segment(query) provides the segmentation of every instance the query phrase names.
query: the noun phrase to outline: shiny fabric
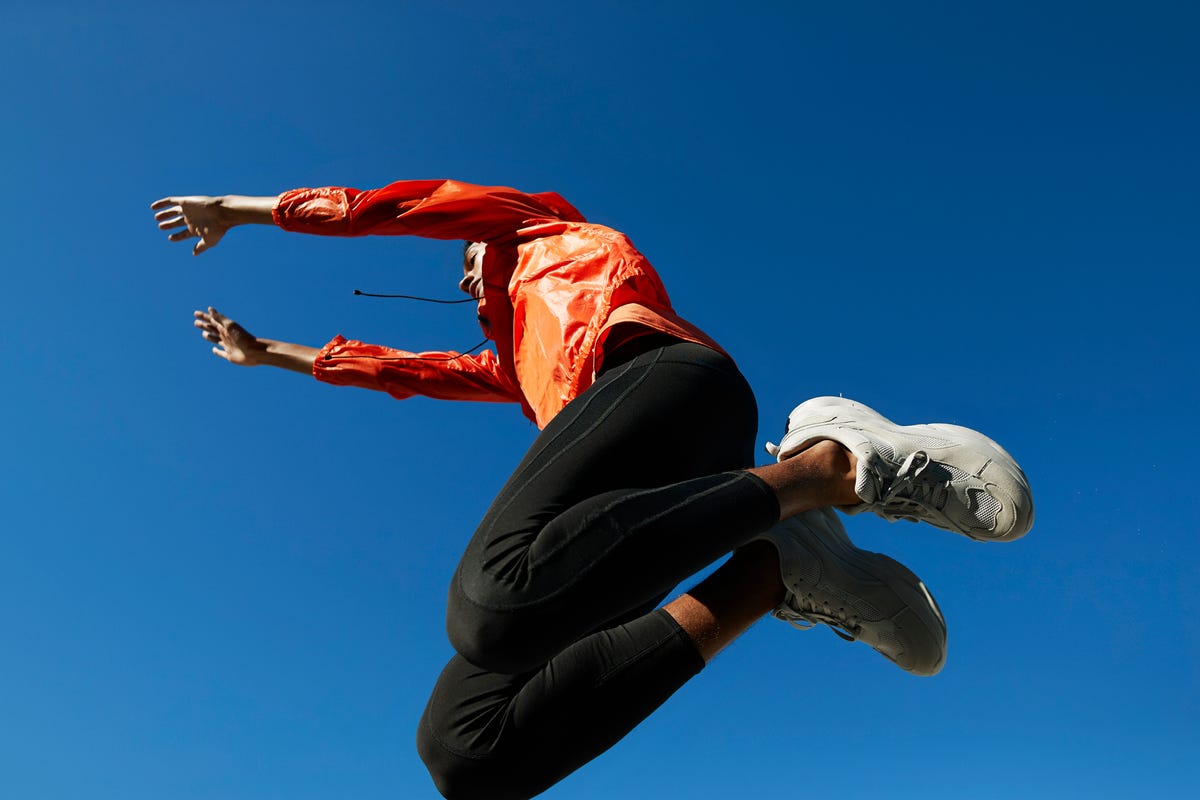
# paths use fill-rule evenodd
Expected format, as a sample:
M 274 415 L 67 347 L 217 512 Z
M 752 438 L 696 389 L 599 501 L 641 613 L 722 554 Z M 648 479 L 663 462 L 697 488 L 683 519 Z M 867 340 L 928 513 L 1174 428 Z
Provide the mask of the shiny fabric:
M 526 194 L 506 187 L 487 187 L 446 180 L 400 181 L 370 192 L 338 187 L 293 190 L 280 195 L 272 212 L 276 223 L 285 230 L 326 235 L 404 235 L 486 242 L 479 321 L 496 348 L 473 356 L 449 352 L 413 353 L 336 337 L 324 347 L 314 363 L 314 377 L 325 382 L 381 390 L 399 398 L 419 395 L 448 399 L 520 403 L 525 414 L 541 427 L 592 383 L 603 359 L 606 339 L 624 342 L 641 331 L 656 331 L 721 350 L 707 335 L 675 314 L 663 284 L 647 260 L 621 232 L 587 222 L 575 208 L 555 193 Z

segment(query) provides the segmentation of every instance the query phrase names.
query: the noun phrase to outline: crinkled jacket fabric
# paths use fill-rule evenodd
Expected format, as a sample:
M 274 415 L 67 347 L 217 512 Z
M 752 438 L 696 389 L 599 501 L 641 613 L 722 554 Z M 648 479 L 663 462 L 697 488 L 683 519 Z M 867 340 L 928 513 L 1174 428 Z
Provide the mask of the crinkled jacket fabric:
M 479 319 L 495 350 L 473 355 L 444 352 L 413 353 L 336 337 L 323 348 L 314 363 L 314 376 L 321 381 L 385 391 L 397 399 L 420 395 L 443 399 L 516 402 L 540 428 L 593 382 L 603 356 L 605 342 L 619 325 L 623 342 L 631 331 L 659 331 L 721 351 L 711 338 L 678 316 L 656 271 L 623 233 L 588 222 L 572 205 L 555 193 L 528 194 L 504 187 L 487 187 L 447 180 L 400 181 L 370 192 L 338 187 L 296 189 L 280 195 L 273 209 L 274 222 L 285 230 L 326 235 L 404 235 L 486 242 Z

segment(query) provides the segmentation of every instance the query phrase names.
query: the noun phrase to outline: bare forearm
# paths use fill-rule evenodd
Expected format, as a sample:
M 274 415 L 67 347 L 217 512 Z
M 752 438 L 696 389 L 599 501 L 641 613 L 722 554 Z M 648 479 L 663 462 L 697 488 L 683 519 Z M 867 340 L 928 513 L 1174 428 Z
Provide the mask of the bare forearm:
M 259 364 L 290 370 L 311 376 L 313 372 L 313 364 L 320 351 L 318 348 L 287 342 L 259 338 L 257 342 L 263 347 L 256 359 Z
M 226 195 L 216 198 L 219 204 L 221 218 L 229 227 L 246 224 L 259 224 L 270 225 L 274 224 L 272 210 L 277 199 L 273 197 L 230 195 Z

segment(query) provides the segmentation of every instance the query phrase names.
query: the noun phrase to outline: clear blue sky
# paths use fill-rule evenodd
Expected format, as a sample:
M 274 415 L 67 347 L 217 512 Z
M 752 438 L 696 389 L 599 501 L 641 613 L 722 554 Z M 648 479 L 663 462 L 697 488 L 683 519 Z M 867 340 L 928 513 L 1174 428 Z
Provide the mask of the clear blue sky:
M 678 309 L 733 351 L 759 395 L 762 441 L 776 437 L 790 407 L 812 395 L 845 393 L 906 422 L 945 420 L 984 429 L 1019 457 L 1039 501 L 1035 530 L 1014 545 L 980 545 L 931 528 L 852 517 L 846 525 L 860 545 L 899 557 L 930 584 L 951 625 L 948 667 L 933 680 L 904 675 L 864 646 L 765 620 L 619 746 L 547 794 L 547 798 L 690 797 L 1096 798 L 1191 794 L 1200 739 L 1200 592 L 1197 588 L 1197 269 L 1200 265 L 1200 13 L 1185 2 L 765 3 L 746 10 L 714 3 L 9 3 L 0 11 L 3 315 L 7 433 L 0 468 L 0 797 L 16 800 L 328 800 L 436 797 L 413 747 L 415 721 L 449 648 L 442 629 L 447 579 L 470 530 L 536 431 L 511 407 L 394 400 L 266 369 L 240 371 L 213 357 L 189 323 L 192 309 L 213 303 L 261 335 L 319 345 L 336 333 L 413 349 L 468 346 L 478 338 L 472 311 L 353 298 L 353 288 L 452 296 L 459 269 L 455 244 L 402 239 L 330 240 L 238 229 L 198 260 L 155 230 L 148 203 L 166 194 L 275 193 L 293 186 L 339 184 L 370 188 L 394 179 L 443 177 L 562 193 L 592 219 L 625 230 L 662 272 Z

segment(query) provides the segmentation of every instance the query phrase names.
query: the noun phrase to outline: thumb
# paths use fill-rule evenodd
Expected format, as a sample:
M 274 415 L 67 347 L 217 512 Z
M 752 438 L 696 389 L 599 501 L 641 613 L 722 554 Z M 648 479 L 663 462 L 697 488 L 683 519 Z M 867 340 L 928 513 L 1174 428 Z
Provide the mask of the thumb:
M 196 256 L 211 248 L 213 245 L 209 244 L 204 238 L 200 238 L 195 245 L 193 249 L 193 255 Z

